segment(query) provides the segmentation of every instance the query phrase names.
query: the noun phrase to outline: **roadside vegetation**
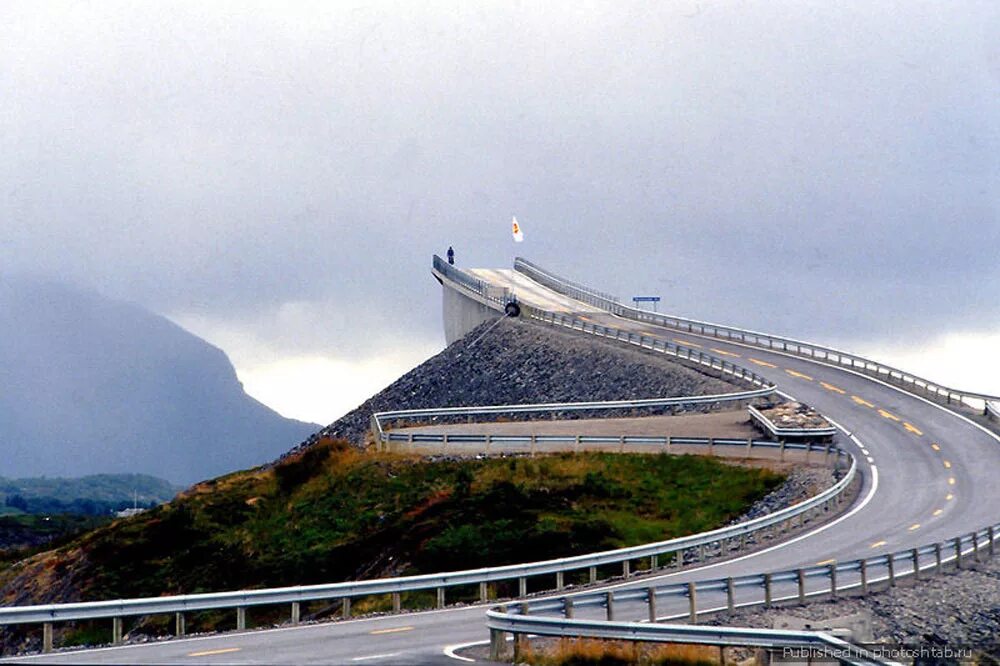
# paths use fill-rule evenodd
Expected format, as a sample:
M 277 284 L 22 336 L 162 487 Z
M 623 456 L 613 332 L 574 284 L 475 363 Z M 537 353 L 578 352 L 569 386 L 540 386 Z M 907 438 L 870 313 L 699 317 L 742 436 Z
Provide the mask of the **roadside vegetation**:
M 710 646 L 644 643 L 590 639 L 562 639 L 555 641 L 546 641 L 540 646 L 528 644 L 522 656 L 522 662 L 535 666 L 714 666 L 721 663 L 719 649 Z
M 0 572 L 0 601 L 19 604 L 137 597 L 319 583 L 490 566 L 578 554 L 660 540 L 718 527 L 733 519 L 783 481 L 783 475 L 764 469 L 728 465 L 708 457 L 589 453 L 528 457 L 438 460 L 358 451 L 342 441 L 324 440 L 272 467 L 236 473 L 193 486 L 170 502 L 133 517 L 115 521 Z M 232 621 L 223 613 L 203 613 L 196 622 L 203 629 Z M 434 603 L 431 594 L 415 593 L 403 599 L 408 608 Z M 381 609 L 388 600 L 355 603 L 355 613 Z M 316 617 L 336 610 L 333 605 L 309 610 Z M 108 630 L 101 624 L 79 626 L 76 631 Z M 491 595 L 505 595 L 513 591 L 491 587 Z M 269 615 L 255 610 L 256 618 L 266 621 Z M 168 617 L 158 621 L 166 632 Z M 68 641 L 90 640 L 69 635 Z

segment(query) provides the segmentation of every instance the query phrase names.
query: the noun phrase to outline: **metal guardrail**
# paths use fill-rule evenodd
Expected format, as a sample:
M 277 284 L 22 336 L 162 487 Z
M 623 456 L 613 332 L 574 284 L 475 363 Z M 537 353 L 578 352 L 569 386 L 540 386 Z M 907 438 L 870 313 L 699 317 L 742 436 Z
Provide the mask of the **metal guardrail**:
M 823 661 L 834 659 L 857 666 L 881 666 L 894 663 L 883 661 L 869 651 L 824 632 L 733 628 L 630 622 L 617 622 L 526 616 L 513 616 L 491 609 L 487 614 L 487 625 L 491 631 L 491 657 L 499 661 L 504 650 L 501 644 L 504 638 L 493 634 L 515 633 L 515 636 L 526 634 L 565 638 L 578 638 L 582 637 L 612 640 L 750 647 L 789 648 L 803 651 L 803 660 L 809 662 L 808 656 Z M 513 661 L 520 663 L 521 641 L 515 638 Z
M 704 644 L 778 647 L 803 638 L 798 632 L 776 632 L 772 630 L 723 627 L 700 627 L 658 624 L 657 602 L 666 599 L 686 599 L 688 613 L 664 619 L 673 620 L 686 618 L 691 624 L 696 623 L 700 614 L 758 606 L 768 607 L 786 601 L 802 603 L 809 598 L 828 596 L 832 598 L 847 592 L 867 594 L 879 583 L 894 586 L 902 579 L 942 573 L 946 564 L 953 564 L 957 570 L 967 565 L 970 556 L 978 562 L 984 549 L 990 558 L 995 554 L 997 525 L 992 525 L 970 534 L 908 550 L 844 562 L 768 573 L 618 590 L 580 593 L 496 607 L 487 614 L 487 623 L 491 631 L 491 651 L 496 658 L 504 643 L 503 633 L 569 636 L 593 636 L 638 641 L 665 641 Z M 647 605 L 649 623 L 614 623 L 616 606 L 629 602 L 639 602 Z M 589 608 L 605 609 L 606 620 L 581 622 L 573 618 L 576 611 Z M 562 618 L 538 618 L 531 613 L 558 613 Z M 699 607 L 699 599 L 709 599 L 709 607 Z
M 557 448 L 558 451 L 594 450 L 594 446 L 610 447 L 623 452 L 627 447 L 649 453 L 683 453 L 686 447 L 708 447 L 710 457 L 728 450 L 751 458 L 755 449 L 777 451 L 780 460 L 784 461 L 786 452 L 805 452 L 805 462 L 809 462 L 810 453 L 822 454 L 824 463 L 829 463 L 831 455 L 835 456 L 833 463 L 834 469 L 841 469 L 850 455 L 831 444 L 808 443 L 732 438 L 691 437 L 632 435 L 510 435 L 410 432 L 406 433 L 386 432 L 384 441 L 389 451 L 401 451 L 392 444 L 405 445 L 404 452 L 414 452 L 418 445 L 435 444 L 437 454 L 460 454 L 508 452 L 525 452 L 533 454 L 543 452 L 553 445 L 569 445 L 569 448 Z
M 749 391 L 698 396 L 687 396 L 630 400 L 559 403 L 544 403 L 466 407 L 439 408 L 387 411 L 374 413 L 372 425 L 378 440 L 385 441 L 384 424 L 391 422 L 395 423 L 425 419 L 436 419 L 463 416 L 478 416 L 512 414 L 551 413 L 617 410 L 634 410 L 650 408 L 724 404 L 731 403 L 744 403 L 754 399 L 771 395 L 776 391 L 773 386 Z
M 400 610 L 400 594 L 405 592 L 435 590 L 438 608 L 445 606 L 445 589 L 479 585 L 480 602 L 487 602 L 487 583 L 518 580 L 519 596 L 526 596 L 528 577 L 556 574 L 556 589 L 562 589 L 565 573 L 588 570 L 592 582 L 596 582 L 597 567 L 621 563 L 623 576 L 631 576 L 631 561 L 649 558 L 652 569 L 659 566 L 659 557 L 672 554 L 678 562 L 684 562 L 685 553 L 694 554 L 701 560 L 706 557 L 706 548 L 717 547 L 721 553 L 734 552 L 745 547 L 748 536 L 764 529 L 780 527 L 789 528 L 793 519 L 805 520 L 810 515 L 826 512 L 844 500 L 844 494 L 856 475 L 857 463 L 852 455 L 840 448 L 822 448 L 826 455 L 834 454 L 836 462 L 849 459 L 851 465 L 840 480 L 816 496 L 759 518 L 695 535 L 627 548 L 529 563 L 434 574 L 318 585 L 107 601 L 28 606 L 0 607 L 0 625 L 43 623 L 47 647 L 51 649 L 52 622 L 106 618 L 113 618 L 115 643 L 121 640 L 122 617 L 159 614 L 177 614 L 177 634 L 183 634 L 183 614 L 201 610 L 237 609 L 237 629 L 245 628 L 246 608 L 254 606 L 291 604 L 292 623 L 298 622 L 301 602 L 342 599 L 345 617 L 350 617 L 350 599 L 380 595 L 391 595 L 394 610 Z
M 735 327 L 727 326 L 676 316 L 656 313 L 627 306 L 618 301 L 605 298 L 595 291 L 583 288 L 522 258 L 515 258 L 514 269 L 556 292 L 569 296 L 622 317 L 679 330 L 784 352 L 830 363 L 856 371 L 934 398 L 946 404 L 958 403 L 990 413 L 989 402 L 1000 402 L 1000 397 L 950 388 L 882 363 L 837 349 L 788 338 Z M 984 404 L 969 403 L 970 399 Z
M 833 437 L 836 433 L 836 428 L 832 425 L 822 428 L 790 428 L 778 426 L 769 418 L 759 410 L 752 405 L 749 405 L 748 410 L 753 420 L 760 424 L 774 436 L 779 438 L 792 437 Z

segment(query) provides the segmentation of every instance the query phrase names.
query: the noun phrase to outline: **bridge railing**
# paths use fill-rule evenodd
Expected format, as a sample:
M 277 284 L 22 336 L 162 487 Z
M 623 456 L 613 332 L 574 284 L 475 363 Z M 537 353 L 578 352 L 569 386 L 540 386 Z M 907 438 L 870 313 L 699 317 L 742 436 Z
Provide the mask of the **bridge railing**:
M 673 329 L 788 353 L 826 362 L 874 377 L 912 392 L 925 395 L 945 404 L 964 404 L 988 415 L 997 413 L 996 404 L 991 409 L 990 402 L 1000 403 L 1000 397 L 950 388 L 885 364 L 837 349 L 798 340 L 735 327 L 722 325 L 634 308 L 603 296 L 597 291 L 588 289 L 554 274 L 524 258 L 516 258 L 514 268 L 539 283 L 557 292 L 574 298 L 622 317 Z

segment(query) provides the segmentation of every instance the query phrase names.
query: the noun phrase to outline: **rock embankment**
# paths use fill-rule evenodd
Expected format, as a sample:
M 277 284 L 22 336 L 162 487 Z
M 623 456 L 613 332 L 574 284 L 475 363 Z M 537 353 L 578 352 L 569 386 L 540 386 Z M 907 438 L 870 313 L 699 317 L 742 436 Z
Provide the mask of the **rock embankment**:
M 995 657 L 1000 653 L 995 641 L 1000 634 L 1000 560 L 994 559 L 964 570 L 922 580 L 917 584 L 907 583 L 863 597 L 849 598 L 770 610 L 746 610 L 715 616 L 709 624 L 750 627 L 771 628 L 779 616 L 802 618 L 810 621 L 813 626 L 823 626 L 823 620 L 861 613 L 870 614 L 874 641 L 893 644 L 970 646 L 986 652 Z
M 343 417 L 320 431 L 293 451 L 299 450 L 323 437 L 343 438 L 358 446 L 363 445 L 372 413 L 379 411 L 459 406 L 634 399 L 733 392 L 740 387 L 680 364 L 661 354 L 514 319 L 505 319 L 497 323 L 487 322 L 408 373 Z

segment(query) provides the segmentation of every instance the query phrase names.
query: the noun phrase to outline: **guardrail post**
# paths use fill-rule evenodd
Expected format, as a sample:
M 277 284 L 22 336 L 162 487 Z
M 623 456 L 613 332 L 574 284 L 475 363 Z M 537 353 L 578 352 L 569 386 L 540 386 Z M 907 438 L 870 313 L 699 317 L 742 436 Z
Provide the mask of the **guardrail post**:
M 650 561 L 649 565 L 650 571 L 654 571 L 659 568 L 658 559 L 658 554 L 654 554 L 650 556 Z
M 862 559 L 860 563 L 861 588 L 862 596 L 866 596 L 868 593 L 867 564 L 866 560 Z
M 43 642 L 42 649 L 43 653 L 49 653 L 53 651 L 53 625 L 50 621 L 43 623 Z
M 236 627 L 237 631 L 241 631 L 246 629 L 246 607 L 241 606 L 236 608 L 237 614 Z
M 488 601 L 488 583 L 484 581 L 479 583 L 479 592 L 480 602 L 484 603 Z
M 735 610 L 735 600 L 734 579 L 729 576 L 726 580 L 727 609 L 727 610 L 731 612 Z
M 186 631 L 186 622 L 184 613 L 178 611 L 175 615 L 175 634 L 177 637 L 181 637 L 185 635 Z
M 615 617 L 614 608 L 614 601 L 613 592 L 610 591 L 606 593 L 605 606 L 606 604 L 606 617 L 607 621 L 614 621 Z
M 523 597 L 527 596 L 527 586 L 526 577 L 520 577 L 518 580 L 518 584 L 519 592 L 518 596 Z
M 578 453 L 580 449 L 581 441 L 581 435 L 577 434 L 579 435 L 575 435 L 573 452 Z
M 753 441 L 751 437 L 747 439 L 746 448 L 746 454 L 749 458 L 752 452 L 752 445 Z
M 505 651 L 506 643 L 506 639 L 505 632 L 500 630 L 490 628 L 490 661 L 501 661 Z
M 915 580 L 919 580 L 920 576 L 919 557 L 919 552 L 918 548 L 913 548 L 911 551 L 911 557 L 913 561 L 913 571 Z
M 995 528 L 991 525 L 988 529 L 988 551 L 989 557 L 993 557 L 995 553 Z
M 800 568 L 796 571 L 797 577 L 797 591 L 799 604 L 805 604 L 805 579 L 804 570 Z
M 533 434 L 530 437 L 530 456 L 535 458 L 537 447 L 537 435 Z
M 824 460 L 824 464 L 829 465 L 829 459 L 831 451 L 831 445 L 826 443 L 825 447 Z
M 715 438 L 713 437 L 709 437 L 708 445 L 709 457 L 714 457 L 714 452 Z
M 492 443 L 492 434 L 486 434 L 485 439 L 485 453 L 489 455 Z
M 564 587 L 564 571 L 556 571 L 556 590 L 561 591 Z
M 413 453 L 414 449 L 414 436 L 412 432 L 407 434 L 407 449 L 409 453 Z
M 666 452 L 669 454 L 673 453 L 672 452 L 673 440 L 673 436 L 668 436 L 666 440 Z
M 698 561 L 702 563 L 705 559 L 705 546 L 704 544 L 700 544 L 698 548 Z
M 619 437 L 619 452 L 622 453 L 625 451 L 625 436 L 623 435 Z
M 563 611 L 564 617 L 571 620 L 574 616 L 573 598 L 569 597 L 565 597 L 562 599 L 563 607 Z
M 514 664 L 523 662 L 524 641 L 527 639 L 524 634 L 518 632 L 514 633 L 513 648 L 513 660 Z
M 780 453 L 780 461 L 784 462 L 785 458 L 785 448 L 786 442 L 784 438 L 779 439 L 780 447 L 779 449 Z
M 764 608 L 770 608 L 772 604 L 772 579 L 771 574 L 767 573 L 763 575 L 764 599 Z
M 346 619 L 351 617 L 351 597 L 345 597 L 342 601 L 342 618 Z
M 689 611 L 689 620 L 691 624 L 697 624 L 697 592 L 694 582 L 689 582 L 688 585 Z
M 647 588 L 648 619 L 650 623 L 655 623 L 657 620 L 655 593 L 655 588 L 651 586 Z
M 954 539 L 954 543 L 955 559 L 956 569 L 961 569 L 962 565 L 961 538 L 956 536 Z
M 893 553 L 889 553 L 887 557 L 888 583 L 890 587 L 894 587 L 896 583 L 895 576 L 895 566 L 894 557 Z
M 592 584 L 597 582 L 597 567 L 592 565 L 589 569 L 589 582 Z
M 630 570 L 630 561 L 625 559 L 622 563 L 622 567 L 623 577 L 627 579 L 631 576 Z
M 440 609 L 445 607 L 445 587 L 437 587 L 436 592 L 437 608 Z
M 831 599 L 837 599 L 837 578 L 836 563 L 829 564 L 830 588 L 830 593 Z
M 943 569 L 942 560 L 942 552 L 940 543 L 934 543 L 935 567 L 935 572 L 937 575 L 941 574 Z
M 975 561 L 980 562 L 980 554 L 978 536 L 978 532 L 973 532 L 971 535 L 973 546 L 973 554 Z

